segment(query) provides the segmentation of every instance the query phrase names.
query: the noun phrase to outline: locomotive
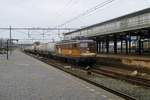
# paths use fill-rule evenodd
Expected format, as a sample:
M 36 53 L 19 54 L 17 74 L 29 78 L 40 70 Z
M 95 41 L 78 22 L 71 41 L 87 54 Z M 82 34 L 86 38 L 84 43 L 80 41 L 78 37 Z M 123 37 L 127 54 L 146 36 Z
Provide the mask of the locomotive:
M 25 49 L 25 51 L 33 54 L 39 55 L 44 57 L 51 58 L 58 60 L 64 61 L 68 63 L 72 63 L 80 65 L 85 67 L 88 66 L 92 66 L 96 61 L 96 43 L 92 40 L 62 40 L 64 41 L 56 42 L 57 43 L 51 42 L 38 45 L 34 45 L 29 49 Z

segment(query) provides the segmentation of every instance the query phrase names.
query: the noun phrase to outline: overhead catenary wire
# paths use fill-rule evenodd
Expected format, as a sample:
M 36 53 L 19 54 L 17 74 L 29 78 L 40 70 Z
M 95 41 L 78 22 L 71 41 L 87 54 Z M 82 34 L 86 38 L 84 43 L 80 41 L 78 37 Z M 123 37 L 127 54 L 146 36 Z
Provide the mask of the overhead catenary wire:
M 71 6 L 73 0 L 69 0 L 66 5 L 65 5 L 63 9 L 67 9 L 70 5 Z M 64 11 L 60 14 L 62 15 L 64 12 Z
M 62 24 L 61 24 L 56 27 L 60 27 L 64 26 L 69 23 L 73 22 L 73 21 L 78 19 L 93 12 L 111 3 L 116 0 L 108 0 L 106 1 L 105 1 L 89 9 L 84 12 L 69 20 L 68 20 Z
M 71 19 L 70 19 L 63 23 L 59 25 L 58 25 L 55 27 L 53 28 L 57 28 L 65 26 L 69 23 L 70 23 L 76 20 L 81 18 L 82 17 L 86 15 L 88 15 L 97 10 L 113 2 L 114 1 L 116 0 L 107 0 L 103 2 L 99 4 L 98 4 L 95 6 L 91 8 L 76 16 Z M 51 32 L 49 30 L 46 32 Z M 73 1 L 71 0 L 70 0 L 71 2 Z
M 45 34 L 45 32 L 43 31 L 42 32 L 38 32 L 39 34 L 30 33 L 32 32 L 28 33 L 29 31 L 26 32 L 23 32 L 23 31 L 18 31 L 18 30 L 15 30 L 15 32 L 22 33 L 25 35 L 29 36 L 27 37 L 28 39 L 19 39 L 19 40 L 30 40 L 33 41 L 34 40 L 34 41 L 43 41 L 43 42 L 49 40 L 53 41 L 54 35 L 55 35 L 56 38 L 56 35 L 55 34 L 51 34 L 51 38 L 45 38 L 45 35 L 49 35 L 49 34 Z M 37 35 L 38 36 L 38 35 L 42 35 L 42 37 L 40 38 L 39 37 L 35 37 L 33 38 L 32 36 L 34 35 Z M 30 34 L 30 37 L 29 37 Z M 59 36 L 58 37 L 60 38 Z M 42 38 L 43 37 L 43 38 Z
M 82 13 L 71 19 L 67 21 L 62 24 L 61 24 L 56 27 L 60 27 L 64 26 L 69 23 L 73 22 L 73 21 L 78 19 L 86 15 L 88 15 L 102 7 L 103 7 L 108 4 L 116 0 L 106 0 L 106 1 L 99 4 L 89 9 Z M 47 35 L 49 34 L 47 33 L 52 34 L 48 32 L 50 31 L 55 30 L 62 30 L 60 31 L 65 30 L 67 31 L 69 28 L 62 28 L 64 29 L 58 28 L 36 28 L 32 27 L 34 28 L 30 27 L 32 28 L 12 28 L 12 30 L 29 30 L 27 31 L 31 30 L 29 31 L 34 30 L 45 30 L 45 32 L 46 30 L 45 35 Z M 30 38 L 33 36 L 31 36 L 32 34 L 28 32 L 26 33 L 29 39 Z M 70 0 L 67 4 L 69 7 L 73 2 L 73 0 Z M 4 30 L 9 30 L 9 28 L 0 28 Z M 60 32 L 58 35 L 59 37 Z
M 64 10 L 69 9 L 70 9 L 74 6 L 77 5 L 80 0 L 79 1 L 75 0 L 76 1 L 72 0 L 69 0 L 64 6 L 62 9 L 62 12 L 58 15 L 63 16 L 64 15 L 66 11 Z

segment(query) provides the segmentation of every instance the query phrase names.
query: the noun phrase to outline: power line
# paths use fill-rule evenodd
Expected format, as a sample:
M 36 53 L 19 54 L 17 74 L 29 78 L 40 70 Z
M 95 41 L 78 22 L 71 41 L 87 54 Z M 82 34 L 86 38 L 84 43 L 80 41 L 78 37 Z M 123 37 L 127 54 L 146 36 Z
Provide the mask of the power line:
M 58 25 L 55 27 L 53 28 L 58 28 L 64 26 L 69 23 L 73 22 L 75 20 L 79 19 L 81 17 L 89 14 L 100 8 L 101 8 L 110 3 L 116 0 L 108 0 L 106 1 L 105 1 L 89 9 L 75 17 L 67 21 L 62 24 Z M 47 30 L 47 33 L 53 31 L 51 30 Z M 71 0 L 69 0 L 71 1 L 67 4 L 69 4 L 73 1 Z M 69 31 L 70 31 L 70 30 L 69 29 Z
M 40 40 L 38 41 L 43 40 L 43 41 L 48 40 L 52 40 L 49 38 L 50 39 L 45 39 L 45 36 L 47 35 L 53 37 L 54 35 L 58 37 L 59 39 L 60 37 L 54 34 L 49 35 L 49 34 L 45 34 L 45 32 L 44 31 L 40 32 L 37 31 L 36 34 L 30 33 L 29 32 L 29 31 L 26 32 L 18 30 L 15 30 L 15 32 L 23 33 L 24 34 L 28 36 L 28 39 L 18 39 L 21 40 Z M 36 35 L 36 37 L 38 35 L 42 35 L 43 38 L 42 39 L 38 39 L 37 37 L 36 38 L 32 35 Z M 34 29 L 33 33 L 35 31 Z M 30 32 L 31 32 L 31 31 L 30 30 Z M 40 34 L 37 34 L 38 33 Z M 33 39 L 33 37 L 34 37 L 34 38 Z
M 61 24 L 56 27 L 61 27 L 69 23 L 70 23 L 75 20 L 79 19 L 79 18 L 89 14 L 107 5 L 113 2 L 114 1 L 116 0 L 108 0 L 106 1 L 105 1 L 89 9 L 75 17 L 67 21 L 62 24 Z
M 60 16 L 63 16 L 65 12 L 65 10 L 69 8 L 70 10 L 73 4 L 73 6 L 77 3 L 74 3 L 74 0 L 69 0 L 66 4 L 66 6 L 65 4 L 63 9 L 62 7 L 62 13 L 61 11 Z
M 73 1 L 74 0 L 69 0 L 67 4 L 65 5 L 63 9 L 65 9 L 69 7 L 70 5 L 71 7 L 71 5 Z
M 76 30 L 78 28 L 25 28 L 21 27 L 23 28 L 11 28 L 11 30 Z M 0 30 L 10 30 L 10 28 L 0 28 Z
M 28 27 L 30 28 L 24 27 L 18 27 L 20 28 L 17 27 L 13 28 L 15 27 L 12 28 L 11 26 L 11 30 L 15 30 L 16 31 L 20 30 L 25 31 L 27 30 L 28 32 L 27 34 L 29 38 L 31 34 L 30 35 L 29 31 L 46 31 L 47 30 L 47 32 L 45 32 L 45 34 L 48 33 L 49 30 L 76 30 L 78 28 L 43 28 L 37 27 L 39 28 L 33 28 L 35 27 L 32 28 Z M 10 28 L 0 28 L 0 30 L 10 30 Z M 24 34 L 26 34 L 25 32 Z M 23 32 L 22 31 L 22 33 L 23 33 Z

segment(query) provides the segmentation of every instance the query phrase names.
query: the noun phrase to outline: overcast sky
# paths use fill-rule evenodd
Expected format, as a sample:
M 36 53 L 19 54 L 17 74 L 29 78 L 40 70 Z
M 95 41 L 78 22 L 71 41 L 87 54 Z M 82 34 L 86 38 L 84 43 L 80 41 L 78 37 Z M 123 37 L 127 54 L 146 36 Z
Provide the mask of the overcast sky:
M 87 10 L 88 9 L 93 7 L 102 2 L 107 1 L 105 0 L 0 0 L 0 13 L 1 11 L 0 18 L 0 27 L 9 27 L 10 24 L 13 27 L 54 27 L 58 25 L 63 23 L 69 19 L 70 19 Z M 78 28 L 82 26 L 86 26 L 101 22 L 110 19 L 120 16 L 137 11 L 146 8 L 150 7 L 150 0 L 115 0 L 115 1 L 100 9 L 99 9 L 91 14 L 92 15 L 82 17 L 79 19 L 73 22 L 66 25 L 65 27 L 71 27 Z M 19 32 L 13 32 L 13 37 L 18 38 L 27 38 L 27 35 L 24 34 Z M 3 31 L 0 30 L 1 37 L 5 38 L 9 36 L 8 35 L 7 32 Z

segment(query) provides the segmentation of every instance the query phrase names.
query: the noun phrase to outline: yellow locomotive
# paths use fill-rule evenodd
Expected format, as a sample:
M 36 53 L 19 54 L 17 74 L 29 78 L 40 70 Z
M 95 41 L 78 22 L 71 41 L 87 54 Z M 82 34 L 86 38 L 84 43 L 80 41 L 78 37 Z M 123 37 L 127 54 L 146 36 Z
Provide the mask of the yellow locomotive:
M 60 58 L 68 62 L 74 62 L 80 65 L 87 66 L 91 66 L 95 63 L 96 51 L 96 43 L 92 40 L 66 40 L 68 41 L 63 41 L 56 43 L 55 47 L 55 51 L 57 58 Z

